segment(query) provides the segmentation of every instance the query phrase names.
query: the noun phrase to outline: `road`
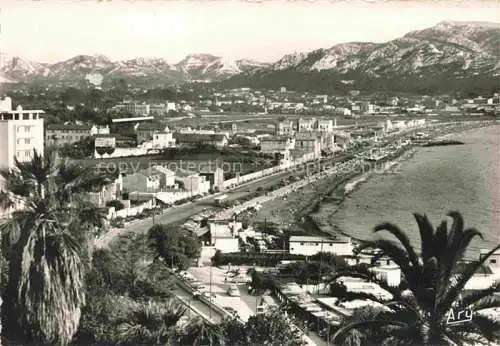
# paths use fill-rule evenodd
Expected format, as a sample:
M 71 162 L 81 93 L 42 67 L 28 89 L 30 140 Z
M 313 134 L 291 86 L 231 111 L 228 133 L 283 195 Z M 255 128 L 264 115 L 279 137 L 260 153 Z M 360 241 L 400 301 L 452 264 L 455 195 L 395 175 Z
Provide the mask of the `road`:
M 193 299 L 193 294 L 191 290 L 188 289 L 178 281 L 176 283 L 175 293 L 176 297 L 184 303 L 188 307 L 189 314 L 192 311 L 205 319 L 210 321 L 214 323 L 220 323 L 224 317 L 212 308 L 206 303 L 198 299 Z
M 202 212 L 206 208 L 213 207 L 216 194 L 202 199 L 168 209 L 161 214 L 155 216 L 155 224 L 177 225 L 181 224 L 191 217 Z M 242 198 L 251 194 L 259 187 L 266 188 L 277 184 L 283 179 L 294 174 L 291 172 L 283 172 L 268 176 L 258 180 L 244 184 L 231 191 L 226 193 L 230 196 L 230 200 Z M 100 247 L 108 246 L 109 244 L 116 236 L 126 234 L 131 232 L 140 233 L 146 232 L 153 224 L 152 218 L 150 219 L 136 220 L 126 224 L 124 228 L 112 230 L 101 236 L 96 242 L 95 246 Z

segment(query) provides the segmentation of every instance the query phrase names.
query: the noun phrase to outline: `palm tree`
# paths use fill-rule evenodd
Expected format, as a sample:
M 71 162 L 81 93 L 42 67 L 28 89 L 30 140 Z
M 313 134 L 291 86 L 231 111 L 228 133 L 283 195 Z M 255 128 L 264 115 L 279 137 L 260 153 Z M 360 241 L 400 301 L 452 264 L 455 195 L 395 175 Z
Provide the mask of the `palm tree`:
M 464 292 L 464 287 L 474 274 L 483 267 L 486 260 L 500 248 L 498 245 L 478 261 L 468 262 L 463 261 L 464 255 L 472 239 L 482 236 L 480 232 L 473 228 L 464 229 L 464 219 L 458 211 L 447 214 L 454 220 L 449 231 L 445 220 L 435 230 L 426 215 L 414 214 L 421 237 L 421 252 L 419 256 L 404 232 L 392 223 L 384 223 L 375 227 L 374 232 L 387 231 L 399 241 L 400 245 L 385 239 L 380 239 L 364 243 L 356 250 L 373 249 L 381 250 L 382 255 L 390 257 L 401 269 L 406 284 L 410 293 L 391 287 L 377 279 L 367 267 L 358 265 L 336 274 L 333 281 L 346 276 L 364 278 L 375 282 L 392 294 L 393 300 L 384 303 L 375 297 L 371 299 L 384 304 L 383 308 L 366 310 L 345 320 L 332 339 L 340 343 L 353 330 L 370 332 L 370 337 L 377 338 L 377 342 L 385 344 L 459 345 L 469 341 L 479 342 L 479 340 L 499 338 L 500 322 L 492 320 L 483 314 L 477 312 L 481 310 L 500 306 L 500 302 L 493 294 L 499 291 L 500 285 L 472 293 Z M 457 324 L 447 324 L 449 310 L 455 307 L 461 309 L 471 309 L 474 313 L 471 323 Z
M 148 345 L 171 344 L 177 334 L 177 328 L 182 318 L 185 314 L 186 308 L 172 300 L 164 304 L 150 301 L 148 302 L 135 303 L 136 306 L 132 309 L 127 317 L 117 328 L 117 333 L 116 340 L 121 344 L 129 345 L 148 344 Z
M 50 153 L 44 157 L 34 151 L 31 161 L 19 162 L 16 158 L 14 169 L 0 171 L 0 175 L 3 179 L 5 191 L 0 194 L 0 208 L 15 208 L 10 218 L 2 222 L 0 230 L 2 234 L 9 234 L 4 239 L 4 248 L 9 265 L 3 322 L 9 324 L 5 327 L 9 338 L 58 345 L 68 344 L 76 331 L 80 316 L 80 308 L 85 302 L 83 277 L 89 254 L 85 245 L 95 228 L 103 226 L 104 213 L 93 205 L 88 198 L 88 193 L 109 183 L 108 179 L 97 174 L 93 170 L 60 160 Z

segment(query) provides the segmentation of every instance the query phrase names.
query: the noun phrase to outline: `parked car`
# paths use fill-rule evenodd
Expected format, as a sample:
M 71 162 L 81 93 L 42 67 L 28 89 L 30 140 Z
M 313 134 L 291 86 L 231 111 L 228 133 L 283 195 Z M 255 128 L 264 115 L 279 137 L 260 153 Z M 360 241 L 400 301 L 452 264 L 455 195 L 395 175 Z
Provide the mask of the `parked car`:
M 227 291 L 227 294 L 230 296 L 239 297 L 240 295 L 239 288 L 235 285 L 230 285 Z
M 231 314 L 236 315 L 237 313 L 237 312 L 234 308 L 226 306 L 227 307 L 224 307 L 222 308 Z

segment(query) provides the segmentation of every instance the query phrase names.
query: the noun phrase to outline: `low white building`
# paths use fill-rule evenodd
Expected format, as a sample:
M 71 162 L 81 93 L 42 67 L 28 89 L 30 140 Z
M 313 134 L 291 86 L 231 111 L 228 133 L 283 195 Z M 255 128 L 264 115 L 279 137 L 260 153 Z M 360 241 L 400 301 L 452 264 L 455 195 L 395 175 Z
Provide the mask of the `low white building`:
M 350 238 L 346 237 L 329 238 L 314 236 L 291 236 L 289 240 L 289 253 L 297 255 L 311 256 L 321 252 L 325 252 L 335 254 L 341 256 L 353 255 L 353 245 Z
M 158 166 L 154 166 L 150 169 L 156 172 L 160 175 L 161 184 L 161 188 L 166 187 L 170 188 L 175 186 L 175 172 L 172 171 L 167 168 L 160 165 L 156 165 Z
M 368 282 L 362 279 L 349 277 L 340 277 L 336 282 L 342 283 L 346 288 L 348 292 L 359 293 L 366 293 L 371 294 L 377 297 L 382 300 L 388 300 L 392 299 L 392 294 L 387 291 L 383 289 L 377 284 L 372 282 Z
M 175 140 L 173 136 L 172 132 L 158 132 L 153 134 L 152 143 L 152 148 L 157 149 L 161 149 L 175 147 Z
M 192 196 L 202 195 L 208 193 L 210 189 L 210 181 L 206 180 L 206 176 L 202 176 L 198 173 L 181 170 L 177 170 L 175 174 L 175 179 L 181 186 L 185 190 Z
M 242 227 L 242 223 L 225 220 L 212 220 L 208 222 L 209 232 L 210 232 L 211 244 L 216 248 L 214 249 L 219 250 L 223 253 L 239 252 L 239 243 L 238 232 Z
M 387 265 L 382 265 L 371 268 L 370 270 L 375 273 L 378 279 L 385 282 L 390 286 L 395 287 L 399 286 L 401 282 L 401 270 L 398 265 L 392 264 Z

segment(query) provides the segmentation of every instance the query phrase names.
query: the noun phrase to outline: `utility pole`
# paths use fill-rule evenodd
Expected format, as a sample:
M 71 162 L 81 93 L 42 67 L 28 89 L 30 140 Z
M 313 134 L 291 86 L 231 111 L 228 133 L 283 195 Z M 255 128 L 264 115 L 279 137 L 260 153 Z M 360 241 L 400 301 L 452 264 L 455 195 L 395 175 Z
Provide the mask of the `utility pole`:
M 210 261 L 210 271 L 209 288 L 209 308 L 210 306 L 209 315 L 210 320 L 212 317 L 212 264 Z
M 324 241 L 322 238 L 320 252 L 320 257 L 319 274 L 318 290 L 317 292 L 319 295 L 319 289 L 322 279 L 322 270 L 323 252 L 323 247 Z

